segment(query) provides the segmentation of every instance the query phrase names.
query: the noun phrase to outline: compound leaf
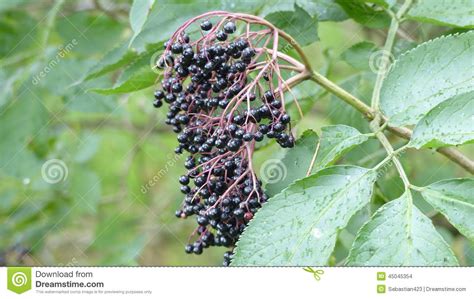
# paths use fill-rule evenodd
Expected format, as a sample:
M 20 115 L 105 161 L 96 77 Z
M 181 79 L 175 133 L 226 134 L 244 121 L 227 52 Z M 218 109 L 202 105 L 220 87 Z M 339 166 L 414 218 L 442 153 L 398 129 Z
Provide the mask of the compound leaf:
M 131 63 L 127 67 L 119 77 L 114 87 L 103 89 L 96 88 L 90 90 L 98 93 L 107 95 L 112 94 L 126 93 L 143 89 L 152 86 L 156 81 L 158 77 L 158 73 L 155 67 L 156 60 L 161 52 L 151 48 L 150 50 L 142 53 Z
M 425 200 L 429 202 L 434 208 L 440 212 L 463 234 L 471 240 L 474 240 L 474 179 L 470 178 L 464 178 L 460 179 L 450 179 L 437 182 L 425 187 L 420 191 Z
M 374 215 L 359 231 L 349 254 L 347 264 L 353 266 L 440 266 L 457 265 L 458 263 L 452 251 L 436 230 L 428 217 L 427 217 L 412 204 L 413 199 L 410 191 L 406 191 L 401 197 L 382 206 Z
M 390 18 L 384 10 L 377 9 L 363 2 L 365 1 L 356 1 L 336 0 L 335 2 L 341 6 L 344 10 L 351 18 L 357 22 L 370 28 L 382 28 L 387 27 L 390 23 Z M 380 0 L 376 2 L 381 2 Z M 384 6 L 386 6 L 384 2 Z
M 121 46 L 114 49 L 109 52 L 96 64 L 89 70 L 88 74 L 85 79 L 86 80 L 92 79 L 101 76 L 110 72 L 121 68 L 132 62 L 138 55 L 132 50 L 128 49 L 127 43 Z
M 474 62 L 472 58 L 474 54 L 473 42 L 474 38 L 474 30 L 461 34 L 441 37 L 427 42 L 404 54 L 396 61 L 383 83 L 381 91 L 381 109 L 388 117 L 391 125 L 399 126 L 416 124 L 427 112 L 440 103 L 456 95 L 474 90 Z
M 156 1 L 154 0 L 134 0 L 130 10 L 129 19 L 131 27 L 134 33 L 132 39 L 133 40 L 141 31 L 143 26 L 147 19 L 151 9 Z
M 335 245 L 338 231 L 345 227 L 352 216 L 369 202 L 372 194 L 372 187 L 376 179 L 376 172 L 372 170 L 354 166 L 335 166 L 323 170 L 311 176 L 297 181 L 271 199 L 259 210 L 238 241 L 232 264 L 233 266 L 247 265 L 271 266 L 321 264 L 326 265 Z
M 460 145 L 474 140 L 474 128 L 473 124 L 474 116 L 474 92 L 468 92 L 454 97 L 441 103 L 426 114 L 420 121 L 415 128 L 410 142 L 411 146 L 418 148 L 423 147 L 436 147 L 446 145 Z
M 472 0 L 458 0 L 454 1 L 450 0 L 420 0 L 415 2 L 415 3 L 408 13 L 409 17 L 418 21 L 432 23 L 440 25 L 456 26 L 461 27 L 474 27 L 474 8 Z
M 355 146 L 364 142 L 370 138 L 365 134 L 361 134 L 357 129 L 344 125 L 335 125 L 333 126 L 327 126 L 322 128 L 322 135 L 318 152 L 316 158 L 314 168 L 313 168 L 315 172 L 329 165 Z
M 292 36 L 301 46 L 305 46 L 310 44 L 318 40 L 317 23 L 317 19 L 311 16 L 304 10 L 295 3 L 294 11 L 281 11 L 273 13 L 265 17 L 269 21 L 279 28 Z

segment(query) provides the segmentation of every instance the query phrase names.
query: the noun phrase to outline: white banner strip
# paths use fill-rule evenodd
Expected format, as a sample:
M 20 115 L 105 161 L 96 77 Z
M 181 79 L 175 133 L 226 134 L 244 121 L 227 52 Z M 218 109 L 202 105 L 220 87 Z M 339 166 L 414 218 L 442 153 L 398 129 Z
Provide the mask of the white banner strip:
M 441 268 L 429 267 L 403 267 L 345 268 L 313 267 L 309 268 L 287 267 L 248 268 L 190 267 L 59 267 L 10 268 L 0 268 L 0 298 L 133 298 L 188 298 L 198 299 L 221 298 L 231 299 L 254 298 L 304 298 L 321 298 L 325 296 L 331 298 L 474 298 L 474 268 L 464 267 Z

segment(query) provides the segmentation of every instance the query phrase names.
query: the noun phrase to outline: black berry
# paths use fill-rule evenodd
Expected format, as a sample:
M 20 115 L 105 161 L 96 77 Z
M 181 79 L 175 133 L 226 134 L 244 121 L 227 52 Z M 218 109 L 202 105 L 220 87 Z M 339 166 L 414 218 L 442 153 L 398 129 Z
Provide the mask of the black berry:
M 200 26 L 202 30 L 207 31 L 209 31 L 212 27 L 212 23 L 208 20 L 206 20 L 202 22 Z

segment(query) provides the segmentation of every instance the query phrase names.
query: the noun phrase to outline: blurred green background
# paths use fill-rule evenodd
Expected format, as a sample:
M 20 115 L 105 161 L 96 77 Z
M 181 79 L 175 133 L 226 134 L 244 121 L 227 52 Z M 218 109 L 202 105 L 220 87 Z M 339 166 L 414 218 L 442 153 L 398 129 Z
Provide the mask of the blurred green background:
M 296 8 L 293 1 L 155 1 L 156 8 L 147 17 L 147 11 L 139 8 L 132 10 L 132 1 L 46 1 L 0 1 L 0 264 L 59 265 L 220 265 L 224 249 L 214 248 L 199 256 L 185 254 L 183 248 L 195 222 L 178 220 L 173 216 L 182 199 L 177 179 L 184 170 L 184 158 L 174 155 L 175 135 L 164 123 L 165 111 L 152 108 L 155 74 L 149 71 L 150 60 L 165 39 L 183 21 L 205 11 L 219 9 L 273 16 L 289 32 L 299 32 L 295 20 L 278 20 L 279 11 L 291 12 Z M 387 23 L 383 19 L 375 24 L 351 20 L 341 6 L 330 0 L 317 1 L 295 1 L 312 15 L 300 39 L 317 30 L 317 36 L 304 47 L 314 67 L 362 99 L 369 100 L 375 76 L 369 69 L 369 55 L 385 41 Z M 347 123 L 363 132 L 369 132 L 366 122 L 352 109 L 326 93 L 313 83 L 305 82 L 294 90 L 306 113 L 294 129 L 297 136 L 307 129 L 319 131 L 322 125 Z M 414 183 L 421 186 L 444 178 L 461 177 L 469 175 L 442 156 L 428 150 L 409 151 L 401 158 Z M 398 197 L 404 189 L 394 169 L 378 182 L 372 206 L 355 216 L 348 228 L 341 232 L 331 264 L 339 264 L 347 254 L 357 229 L 382 202 Z M 474 248 L 441 216 L 436 213 L 418 196 L 416 202 L 433 220 L 447 242 L 451 244 L 462 264 L 474 264 Z M 409 21 L 403 25 L 395 49 L 395 57 L 419 43 L 437 36 L 454 32 L 451 28 Z M 342 161 L 363 166 L 373 165 L 384 158 L 384 151 L 375 140 L 356 148 Z M 270 156 L 282 156 L 283 150 L 270 143 L 256 153 L 257 166 Z M 461 149 L 472 156 L 473 145 Z M 404 142 L 391 136 L 396 145 Z M 109 91 L 118 85 L 122 90 Z M 100 94 L 90 89 L 103 89 Z M 145 7 L 151 1 L 142 1 Z

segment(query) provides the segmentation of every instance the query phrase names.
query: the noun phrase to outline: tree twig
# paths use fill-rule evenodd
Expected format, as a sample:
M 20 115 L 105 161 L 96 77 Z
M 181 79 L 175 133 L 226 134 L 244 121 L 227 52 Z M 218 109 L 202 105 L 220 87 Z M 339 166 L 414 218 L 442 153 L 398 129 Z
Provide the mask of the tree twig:
M 315 82 L 353 107 L 360 112 L 370 121 L 374 119 L 375 115 L 374 110 L 366 104 L 356 97 L 340 87 L 322 75 L 313 70 L 313 75 L 309 78 Z M 469 173 L 474 174 L 474 162 L 459 151 L 453 148 L 438 148 L 437 151 L 469 172 Z M 405 139 L 410 139 L 412 134 L 412 130 L 402 127 L 403 128 L 387 126 L 388 130 L 396 135 Z M 387 119 L 383 114 L 381 117 L 381 121 L 386 123 Z

